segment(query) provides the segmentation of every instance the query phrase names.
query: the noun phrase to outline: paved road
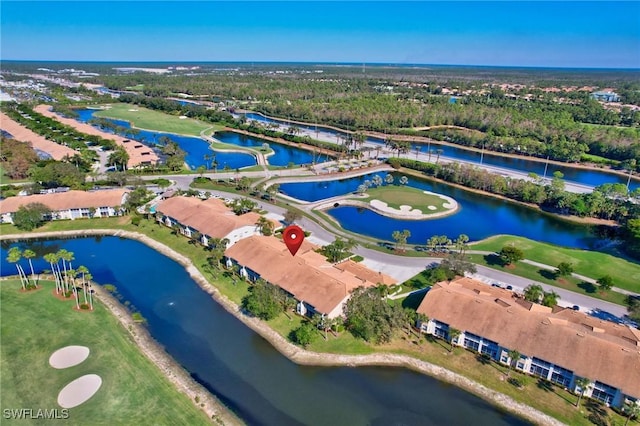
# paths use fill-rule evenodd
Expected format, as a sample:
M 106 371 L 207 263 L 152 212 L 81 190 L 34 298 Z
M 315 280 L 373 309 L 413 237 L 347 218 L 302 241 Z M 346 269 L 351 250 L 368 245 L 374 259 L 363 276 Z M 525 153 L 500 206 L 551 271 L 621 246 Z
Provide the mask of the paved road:
M 511 285 L 514 291 L 522 292 L 524 288 L 531 284 L 541 285 L 547 291 L 555 291 L 560 297 L 559 305 L 570 307 L 577 304 L 582 311 L 589 312 L 603 318 L 613 320 L 622 320 L 627 312 L 625 307 L 539 282 L 517 276 L 501 271 L 478 265 L 475 277 L 489 284 L 498 283 L 504 287 Z M 366 258 L 363 262 L 365 265 L 389 275 L 401 282 L 414 276 L 432 264 L 441 262 L 441 258 L 429 257 L 405 257 L 357 246 L 354 253 Z M 310 241 L 320 245 L 327 244 L 333 241 L 336 235 L 341 235 L 345 237 L 353 237 L 334 223 L 329 223 L 320 218 L 321 224 L 304 217 L 296 222 L 304 229 L 311 232 Z M 282 216 L 287 209 L 256 199 L 260 208 L 265 210 L 272 214 Z M 182 189 L 188 189 L 193 176 L 182 176 L 166 177 L 176 181 L 176 186 Z M 208 190 L 208 192 L 227 198 L 235 198 L 239 195 L 215 190 Z M 230 178 L 236 173 L 228 173 Z
M 529 171 L 520 171 L 469 161 L 434 154 L 409 152 L 410 153 L 400 154 L 401 158 L 416 159 L 420 161 L 433 163 L 437 162 L 446 163 L 454 162 L 470 164 L 500 175 L 509 177 L 529 180 L 533 180 L 529 175 Z M 293 126 L 297 127 L 301 136 L 307 135 L 312 138 L 336 144 L 341 144 L 341 139 L 334 134 L 320 130 L 315 130 L 299 127 L 293 122 Z M 365 142 L 363 146 L 368 148 L 377 155 L 379 154 L 385 157 L 391 157 L 397 154 L 386 148 L 383 145 L 371 142 Z M 565 181 L 565 190 L 577 193 L 588 193 L 593 191 L 594 186 L 586 185 L 578 183 Z M 281 124 L 277 126 L 276 130 L 286 133 L 291 126 L 286 124 Z M 551 178 L 545 178 L 544 182 L 550 182 Z

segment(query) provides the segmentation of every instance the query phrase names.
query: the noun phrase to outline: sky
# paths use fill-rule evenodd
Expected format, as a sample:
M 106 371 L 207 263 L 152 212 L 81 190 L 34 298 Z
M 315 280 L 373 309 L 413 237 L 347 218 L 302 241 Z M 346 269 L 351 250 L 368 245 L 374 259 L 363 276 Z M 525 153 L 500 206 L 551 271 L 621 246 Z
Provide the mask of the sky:
M 124 1 L 101 2 L 88 0 L 67 2 L 53 1 L 42 2 L 2 0 L 0 7 L 0 58 L 6 60 L 113 61 L 214 61 L 231 62 L 238 61 L 388 63 L 596 68 L 640 68 L 640 2 L 516 1 L 383 2 L 355 1 L 214 2 Z

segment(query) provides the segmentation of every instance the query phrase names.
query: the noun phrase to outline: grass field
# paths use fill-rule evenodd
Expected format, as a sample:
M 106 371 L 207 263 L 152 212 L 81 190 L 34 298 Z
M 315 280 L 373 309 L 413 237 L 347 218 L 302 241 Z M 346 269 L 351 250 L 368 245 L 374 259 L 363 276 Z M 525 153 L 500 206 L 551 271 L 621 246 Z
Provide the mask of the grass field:
M 521 237 L 509 236 L 497 236 L 472 245 L 471 250 L 482 250 L 498 252 L 505 245 L 512 244 L 522 250 L 526 259 L 554 266 L 562 262 L 568 262 L 573 264 L 576 273 L 590 278 L 597 279 L 608 274 L 614 279 L 614 286 L 628 290 L 640 293 L 640 264 L 607 254 L 599 252 L 565 248 L 538 242 Z
M 506 381 L 506 367 L 497 364 L 479 361 L 477 355 L 461 348 L 456 348 L 453 353 L 449 353 L 449 345 L 444 341 L 420 338 L 403 332 L 389 344 L 376 346 L 355 338 L 348 332 L 341 333 L 336 337 L 329 333 L 327 340 L 321 331 L 309 350 L 339 354 L 397 353 L 406 354 L 444 367 L 510 396 L 519 401 L 537 408 L 567 424 L 576 425 L 589 425 L 587 418 L 589 412 L 585 409 L 577 410 L 574 405 L 576 401 L 576 396 L 557 387 L 540 386 L 535 378 L 513 371 L 511 375 L 523 383 L 524 389 L 518 389 Z M 37 230 L 44 231 L 90 228 L 115 228 L 141 232 L 181 253 L 191 259 L 196 267 L 225 295 L 238 304 L 248 292 L 247 283 L 235 281 L 223 273 L 207 266 L 207 252 L 200 247 L 189 243 L 186 238 L 172 234 L 170 229 L 145 220 L 137 227 L 130 225 L 130 217 L 94 220 L 84 220 L 52 222 Z M 284 313 L 269 322 L 269 326 L 285 337 L 301 323 L 301 318 L 290 314 L 290 319 Z M 604 409 L 610 424 L 623 425 L 625 420 L 609 409 Z M 4 235 L 16 231 L 12 225 L 0 225 L 0 230 Z M 404 305 L 415 305 L 420 302 L 418 296 L 413 299 L 398 300 Z M 14 289 L 19 286 L 15 282 Z
M 53 284 L 45 282 L 41 290 L 21 294 L 19 282 L 9 280 L 0 282 L 2 345 L 0 351 L 1 371 L 1 409 L 31 408 L 35 410 L 60 408 L 57 404 L 57 393 L 68 383 L 85 374 L 98 374 L 103 380 L 102 386 L 94 396 L 82 405 L 69 409 L 69 419 L 64 423 L 81 425 L 90 424 L 210 424 L 205 414 L 199 410 L 166 379 L 158 368 L 145 358 L 116 319 L 100 303 L 96 303 L 94 312 L 73 311 L 73 301 L 61 301 L 52 296 Z M 80 365 L 57 371 L 48 365 L 49 356 L 56 350 L 67 345 L 82 345 L 90 348 L 90 356 Z M 42 421 L 17 420 L 13 422 L 4 418 L 2 424 L 43 424 Z
M 167 114 L 136 106 L 129 104 L 111 104 L 109 110 L 100 110 L 93 114 L 97 117 L 111 118 L 128 121 L 135 127 L 143 129 L 194 136 L 199 136 L 203 130 L 214 127 L 214 125 L 189 118 L 181 119 L 177 116 Z
M 416 209 L 421 210 L 423 214 L 436 213 L 451 210 L 443 205 L 449 201 L 436 195 L 423 193 L 423 190 L 413 188 L 401 185 L 385 185 L 374 188 L 369 188 L 366 193 L 371 200 L 376 199 L 386 203 L 390 207 L 400 210 L 400 205 L 408 205 Z M 428 207 L 436 207 L 431 209 Z

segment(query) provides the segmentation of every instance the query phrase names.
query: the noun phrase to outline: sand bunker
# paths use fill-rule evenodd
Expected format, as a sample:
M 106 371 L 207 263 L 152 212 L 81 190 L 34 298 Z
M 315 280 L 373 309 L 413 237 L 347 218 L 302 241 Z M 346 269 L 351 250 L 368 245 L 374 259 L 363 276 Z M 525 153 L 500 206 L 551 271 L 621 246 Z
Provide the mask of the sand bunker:
M 56 369 L 65 369 L 79 364 L 86 360 L 90 352 L 89 348 L 84 346 L 66 346 L 54 352 L 49 359 L 49 364 Z
M 67 384 L 60 392 L 57 399 L 59 405 L 63 408 L 73 408 L 85 402 L 93 396 L 99 389 L 101 387 L 102 381 L 101 377 L 95 374 L 87 374 Z
M 428 208 L 429 210 L 434 211 L 432 210 L 437 210 L 437 207 L 432 205 L 429 205 Z
M 406 205 L 401 205 L 399 210 L 388 206 L 385 202 L 375 199 L 370 201 L 370 205 L 375 208 L 381 211 L 401 216 L 422 216 L 422 211 L 418 209 L 414 209 L 410 206 Z

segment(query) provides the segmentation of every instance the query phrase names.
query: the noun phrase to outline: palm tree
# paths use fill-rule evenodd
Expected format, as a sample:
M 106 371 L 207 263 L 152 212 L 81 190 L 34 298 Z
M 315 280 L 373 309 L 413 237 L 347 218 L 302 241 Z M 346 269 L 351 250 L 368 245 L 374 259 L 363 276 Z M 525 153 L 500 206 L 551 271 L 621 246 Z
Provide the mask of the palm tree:
M 8 251 L 8 255 L 6 260 L 11 263 L 15 263 L 17 268 L 23 290 L 26 290 L 25 280 L 28 284 L 28 280 L 24 274 L 22 267 L 18 263 L 22 257 L 22 251 L 17 247 L 13 247 Z
M 509 371 L 512 369 L 516 370 L 515 369 L 517 362 L 520 359 L 521 355 L 517 350 L 513 349 L 513 350 L 508 351 L 509 363 Z
M 422 325 L 429 322 L 429 318 L 426 314 L 422 313 L 417 313 L 416 318 L 416 326 L 420 328 L 421 332 L 422 330 Z
M 580 392 L 579 397 L 576 404 L 576 407 L 579 408 L 581 399 L 583 396 L 588 386 L 591 382 L 588 378 L 579 377 L 575 380 L 575 384 L 577 388 L 580 388 Z
M 542 286 L 535 284 L 531 284 L 524 289 L 524 296 L 526 300 L 531 302 L 538 303 L 544 296 L 544 291 Z
M 51 271 L 54 277 L 55 281 L 56 288 L 56 292 L 58 295 L 62 287 L 56 267 L 59 259 L 56 253 L 49 253 L 44 255 L 44 259 L 49 263 L 51 267 Z
M 469 241 L 469 237 L 465 234 L 460 234 L 456 240 L 455 239 L 455 244 L 456 248 L 460 254 L 464 256 L 465 252 L 467 248 L 467 242 Z
M 22 256 L 28 260 L 30 266 L 31 274 L 31 278 L 33 282 L 34 287 L 37 287 L 34 270 L 32 262 L 32 258 L 36 257 L 36 253 L 32 250 L 26 248 L 22 254 Z
M 632 417 L 638 418 L 640 415 L 640 402 L 636 401 L 625 400 L 625 402 L 622 410 L 627 416 L 624 426 L 628 426 L 627 425 L 629 421 Z
M 461 331 L 455 328 L 450 327 L 448 333 L 449 338 L 449 342 L 451 346 L 451 353 L 453 350 L 453 346 L 454 346 L 453 342 L 461 335 Z
M 78 267 L 76 272 L 81 275 L 82 279 L 82 285 L 84 297 L 84 303 L 87 304 L 87 282 L 86 284 L 87 274 L 89 274 L 90 275 L 87 267 L 81 265 L 81 266 Z
M 274 224 L 270 220 L 263 216 L 260 216 L 256 223 L 256 229 L 260 231 L 260 233 L 266 236 L 268 236 L 272 235 L 274 228 Z
M 375 288 L 376 290 L 379 294 L 381 298 L 386 299 L 389 294 L 390 290 L 389 286 L 385 284 L 379 283 Z
M 550 291 L 552 292 L 544 292 L 543 298 L 542 301 L 542 305 L 550 307 L 557 305 L 557 302 L 560 297 L 555 291 Z

